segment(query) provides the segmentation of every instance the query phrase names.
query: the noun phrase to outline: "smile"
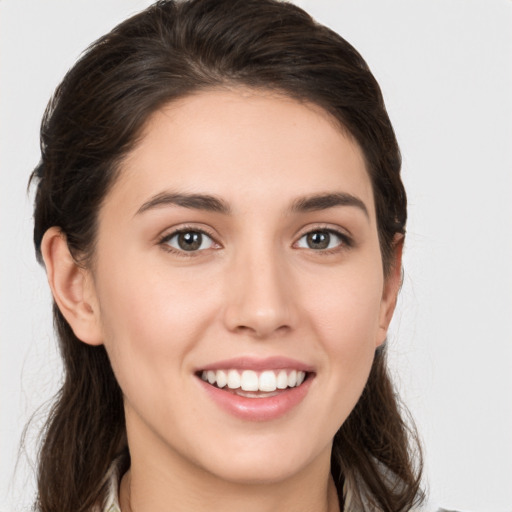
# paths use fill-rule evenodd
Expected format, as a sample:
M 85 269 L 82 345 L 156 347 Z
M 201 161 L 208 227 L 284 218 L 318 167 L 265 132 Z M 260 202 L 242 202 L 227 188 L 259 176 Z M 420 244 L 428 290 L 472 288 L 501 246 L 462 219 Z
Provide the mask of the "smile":
M 300 386 L 304 381 L 306 377 L 306 372 L 294 369 L 290 370 L 266 370 L 259 372 L 251 370 L 245 370 L 241 371 L 234 369 L 227 369 L 223 370 L 205 370 L 201 372 L 201 376 L 202 380 L 220 389 L 226 388 L 242 396 L 256 397 L 264 397 L 278 390 L 283 390 Z M 266 394 L 257 393 L 250 395 L 240 392 L 262 392 Z
M 207 397 L 222 410 L 242 420 L 256 422 L 276 420 L 289 414 L 301 404 L 308 394 L 316 375 L 316 369 L 308 365 L 292 359 L 280 357 L 262 359 L 246 358 L 242 357 L 218 362 L 198 369 L 195 374 Z

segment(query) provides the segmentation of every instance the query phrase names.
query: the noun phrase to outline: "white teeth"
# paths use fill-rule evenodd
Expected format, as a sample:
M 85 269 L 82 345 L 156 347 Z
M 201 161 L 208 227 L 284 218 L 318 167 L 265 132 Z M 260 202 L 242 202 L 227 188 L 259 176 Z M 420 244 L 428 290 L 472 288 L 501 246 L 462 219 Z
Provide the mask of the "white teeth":
M 240 386 L 242 390 L 247 391 L 258 391 L 259 387 L 259 381 L 257 373 L 251 370 L 244 370 L 241 377 L 241 382 Z
M 229 370 L 228 373 L 227 380 L 227 384 L 230 389 L 236 389 L 240 387 L 241 379 L 240 374 L 235 370 Z
M 277 385 L 276 384 L 276 374 L 272 371 L 265 371 L 260 374 L 259 379 L 259 390 L 267 392 L 271 392 L 276 390 Z
M 226 385 L 228 380 L 226 372 L 220 370 L 215 373 L 217 374 L 216 379 L 217 386 L 220 388 L 224 388 Z
M 275 371 L 271 370 L 266 370 L 260 373 L 250 370 L 245 370 L 241 372 L 231 369 L 232 370 L 202 371 L 201 376 L 202 380 L 206 381 L 211 384 L 216 384 L 217 387 L 222 388 L 226 386 L 231 389 L 240 389 L 244 391 L 255 392 L 259 391 L 266 392 L 273 392 L 277 389 L 282 390 L 299 386 L 304 382 L 307 373 L 303 371 L 292 370 L 288 372 L 284 370 Z
M 278 374 L 277 379 L 277 388 L 280 389 L 286 389 L 288 386 L 288 378 L 287 374 L 285 370 L 281 370 Z

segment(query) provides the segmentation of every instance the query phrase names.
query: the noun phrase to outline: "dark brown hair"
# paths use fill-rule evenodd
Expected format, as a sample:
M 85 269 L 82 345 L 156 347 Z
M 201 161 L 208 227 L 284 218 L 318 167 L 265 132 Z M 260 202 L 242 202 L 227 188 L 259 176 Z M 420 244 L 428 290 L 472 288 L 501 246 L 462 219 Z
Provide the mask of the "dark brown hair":
M 273 0 L 196 0 L 180 2 L 162 0 L 123 23 L 93 44 L 64 78 L 48 106 L 41 127 L 41 160 L 31 178 L 36 184 L 34 243 L 39 261 L 42 235 L 52 226 L 59 226 L 66 235 L 68 245 L 76 260 L 87 266 L 93 256 L 98 211 L 115 179 L 121 162 L 136 142 L 149 115 L 167 103 L 207 88 L 227 86 L 241 86 L 276 91 L 301 101 L 313 102 L 326 110 L 362 147 L 373 188 L 384 271 L 390 271 L 394 235 L 405 232 L 406 197 L 400 176 L 401 159 L 397 142 L 377 83 L 361 56 L 348 42 L 292 4 Z M 116 455 L 126 449 L 123 399 L 104 348 L 90 346 L 78 340 L 57 307 L 53 308 L 66 377 L 48 419 L 39 458 L 37 509 L 43 512 L 86 511 L 102 497 L 102 479 Z M 341 488 L 346 479 L 356 491 L 355 500 L 383 511 L 406 511 L 422 496 L 419 490 L 421 465 L 417 440 L 401 413 L 399 403 L 387 373 L 385 347 L 377 350 L 369 380 L 357 405 L 335 436 L 332 458 L 332 469 L 342 502 Z

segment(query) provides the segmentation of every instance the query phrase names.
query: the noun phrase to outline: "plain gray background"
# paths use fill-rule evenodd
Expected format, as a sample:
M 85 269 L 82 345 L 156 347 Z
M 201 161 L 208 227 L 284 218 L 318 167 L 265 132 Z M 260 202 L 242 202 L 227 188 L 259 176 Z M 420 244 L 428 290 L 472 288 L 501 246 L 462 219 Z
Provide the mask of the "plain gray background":
M 312 0 L 296 2 L 340 33 L 363 54 L 381 85 L 404 156 L 403 172 L 410 203 L 404 286 L 389 340 L 392 366 L 400 389 L 417 422 L 424 443 L 427 475 L 433 501 L 446 507 L 475 512 L 512 512 L 512 0 Z M 35 263 L 31 241 L 31 200 L 25 192 L 28 175 L 38 160 L 38 126 L 46 104 L 56 85 L 86 46 L 127 16 L 151 3 L 143 0 L 0 0 L 0 453 L 0 511 L 27 510 L 34 493 L 32 468 L 37 430 L 45 413 L 37 414 L 14 477 L 20 434 L 30 415 L 58 388 L 60 365 L 51 326 L 50 299 L 43 270 Z

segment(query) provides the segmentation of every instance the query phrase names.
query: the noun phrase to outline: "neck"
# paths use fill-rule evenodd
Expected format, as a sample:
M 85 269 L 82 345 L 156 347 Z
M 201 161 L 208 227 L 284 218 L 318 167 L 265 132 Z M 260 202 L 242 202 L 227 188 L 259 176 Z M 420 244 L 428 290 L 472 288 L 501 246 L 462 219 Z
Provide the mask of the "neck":
M 303 492 L 299 489 L 294 489 L 293 495 L 287 494 L 283 488 L 279 494 L 263 486 L 255 486 L 251 489 L 237 490 L 231 493 L 218 489 L 214 493 L 198 488 L 195 494 L 184 497 L 182 492 L 176 494 L 169 492 L 158 492 L 149 495 L 143 484 L 133 483 L 131 470 L 123 476 L 120 488 L 120 504 L 122 512 L 137 512 L 156 511 L 188 512 L 192 509 L 196 512 L 238 512 L 242 510 L 249 512 L 340 512 L 340 507 L 334 482 L 330 479 L 326 488 L 320 493 Z
M 261 486 L 256 486 L 252 489 L 230 493 L 218 489 L 215 493 L 208 493 L 209 497 L 205 500 L 207 494 L 204 489 L 199 489 L 196 494 L 184 498 L 183 493 L 159 492 L 149 495 L 143 487 L 132 480 L 132 474 L 130 470 L 123 476 L 120 488 L 120 505 L 122 512 L 170 511 L 175 512 L 188 512 L 192 510 L 196 512 L 238 512 L 242 510 L 249 512 L 341 512 L 336 489 L 332 479 L 328 482 L 327 489 L 319 495 L 315 496 L 316 493 L 304 493 L 299 489 L 294 489 L 294 494 L 286 496 L 282 491 L 279 495 Z

